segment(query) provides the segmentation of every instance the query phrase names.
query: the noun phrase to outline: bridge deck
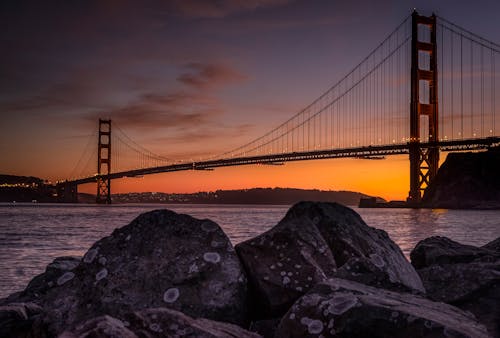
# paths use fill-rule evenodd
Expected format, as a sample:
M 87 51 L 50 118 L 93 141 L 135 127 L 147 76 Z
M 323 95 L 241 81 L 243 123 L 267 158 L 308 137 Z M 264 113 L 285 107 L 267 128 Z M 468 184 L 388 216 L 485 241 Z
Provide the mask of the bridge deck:
M 131 170 L 113 173 L 109 175 L 109 179 L 115 179 L 168 172 L 192 170 L 208 170 L 220 167 L 235 166 L 257 164 L 273 164 L 285 162 L 309 160 L 341 158 L 349 158 L 379 156 L 386 156 L 404 154 L 408 154 L 409 150 L 409 143 L 403 144 L 396 144 L 376 146 L 369 146 L 350 148 L 297 152 L 244 157 L 238 157 L 214 160 L 174 164 L 170 165 Z M 420 143 L 421 148 L 433 148 L 437 147 L 442 151 L 461 151 L 485 149 L 493 146 L 500 145 L 500 137 L 489 137 L 480 139 L 470 139 L 447 141 L 442 141 L 435 143 Z M 76 185 L 96 182 L 98 177 L 97 175 L 89 177 L 66 182 Z M 102 175 L 102 177 L 107 179 L 108 175 Z

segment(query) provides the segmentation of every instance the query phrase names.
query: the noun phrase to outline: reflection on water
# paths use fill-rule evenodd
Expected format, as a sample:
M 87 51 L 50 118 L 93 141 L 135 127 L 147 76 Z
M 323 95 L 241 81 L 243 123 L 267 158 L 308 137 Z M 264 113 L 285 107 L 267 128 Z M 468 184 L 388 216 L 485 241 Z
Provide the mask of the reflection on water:
M 96 241 L 109 234 L 116 228 L 127 224 L 142 212 L 164 207 L 199 218 L 209 218 L 217 222 L 226 232 L 234 244 L 254 236 L 274 226 L 286 213 L 288 206 L 194 205 L 124 205 L 102 206 L 72 205 L 19 205 L 0 204 L 0 268 L 2 276 L 0 280 L 0 297 L 22 289 L 32 277 L 44 270 L 46 265 L 56 257 L 72 255 L 81 256 Z M 407 256 L 418 241 L 434 235 L 445 236 L 466 244 L 482 245 L 500 236 L 500 211 L 443 210 L 379 209 L 356 209 L 368 225 L 386 230 Z

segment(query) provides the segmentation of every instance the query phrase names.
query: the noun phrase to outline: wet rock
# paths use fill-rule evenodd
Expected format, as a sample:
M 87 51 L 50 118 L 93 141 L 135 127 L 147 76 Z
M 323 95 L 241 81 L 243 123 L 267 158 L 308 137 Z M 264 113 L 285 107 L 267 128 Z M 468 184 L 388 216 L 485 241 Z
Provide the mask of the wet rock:
M 111 235 L 98 241 L 89 249 L 76 269 L 67 272 L 57 279 L 58 286 L 49 291 L 42 302 L 46 313 L 44 320 L 48 322 L 53 333 L 56 334 L 78 322 L 101 315 L 109 315 L 120 319 L 124 313 L 152 307 L 169 307 L 195 317 L 203 317 L 240 324 L 246 324 L 246 279 L 240 263 L 228 238 L 217 224 L 208 220 L 199 220 L 186 215 L 180 215 L 168 210 L 157 210 L 140 215 L 128 225 L 115 230 Z
M 284 218 L 274 228 L 263 234 L 236 246 L 236 250 L 248 274 L 252 293 L 258 318 L 271 318 L 282 315 L 292 303 L 316 284 L 333 276 L 359 281 L 374 286 L 420 292 L 424 291 L 420 278 L 398 247 L 384 231 L 372 228 L 366 225 L 358 214 L 349 208 L 333 203 L 301 202 L 292 207 Z
M 488 243 L 482 247 L 482 248 L 498 252 L 499 254 L 500 252 L 500 237 Z
M 33 303 L 11 303 L 11 304 L 0 306 L 0 337 L 15 337 L 19 338 L 26 337 L 46 337 L 46 331 L 40 320 L 41 307 Z
M 213 321 L 203 318 L 194 319 L 180 312 L 171 309 L 163 308 L 154 308 L 150 309 L 145 309 L 123 316 L 127 319 L 122 320 L 108 316 L 103 316 L 91 319 L 79 325 L 73 330 L 64 332 L 59 338 L 82 338 L 90 336 L 96 338 L 118 338 L 122 337 L 126 338 L 145 337 L 202 337 L 211 338 L 222 337 L 255 338 L 260 337 L 259 335 L 245 330 L 235 325 L 227 323 Z
M 425 286 L 429 299 L 450 304 L 471 312 L 484 324 L 492 336 L 500 336 L 500 258 L 497 252 L 492 250 L 496 243 L 492 242 L 481 248 L 461 244 L 443 237 L 433 237 L 420 242 L 411 254 L 412 264 L 423 267 L 417 270 Z
M 500 258 L 500 253 L 494 251 L 487 248 L 479 248 L 474 246 L 461 244 L 445 237 L 436 236 L 421 240 L 410 253 L 411 264 L 417 269 L 419 269 L 430 266 L 434 264 L 441 264 L 464 263 L 471 262 L 476 260 L 489 261 L 493 261 Z
M 352 281 L 335 278 L 318 285 L 297 301 L 283 317 L 276 333 L 276 337 L 422 337 L 489 337 L 485 327 L 478 323 L 472 315 L 452 306 L 446 304 L 433 302 L 419 296 L 406 293 L 400 293 L 368 286 Z
M 320 232 L 311 221 L 305 220 L 291 219 L 286 217 L 280 223 L 270 230 L 252 239 L 239 244 L 235 248 L 247 272 L 251 289 L 254 312 L 253 316 L 258 319 L 276 317 L 281 315 L 302 295 L 319 282 L 323 281 L 335 271 L 336 265 L 332 255 Z

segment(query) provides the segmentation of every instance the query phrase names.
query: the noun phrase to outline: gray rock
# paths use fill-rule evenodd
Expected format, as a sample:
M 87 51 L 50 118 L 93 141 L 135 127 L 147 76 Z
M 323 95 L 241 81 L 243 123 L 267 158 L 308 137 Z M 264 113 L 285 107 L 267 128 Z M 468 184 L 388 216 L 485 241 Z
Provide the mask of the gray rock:
M 434 264 L 441 264 L 464 263 L 471 262 L 475 260 L 489 261 L 493 261 L 500 257 L 500 253 L 484 248 L 479 248 L 474 246 L 466 245 L 457 242 L 445 237 L 435 236 L 433 237 L 427 238 L 419 242 L 410 254 L 411 264 L 417 269 L 419 269 L 430 266 Z
M 285 217 L 280 223 L 270 230 L 254 238 L 239 244 L 235 248 L 246 270 L 252 292 L 251 300 L 254 308 L 254 318 L 273 318 L 281 315 L 302 295 L 319 282 L 324 280 L 336 270 L 336 264 L 326 242 L 319 231 L 311 221 L 295 219 Z
M 425 292 L 421 280 L 413 267 L 407 260 L 399 247 L 393 242 L 385 231 L 368 226 L 356 212 L 351 209 L 335 203 L 322 203 L 302 202 L 291 208 L 285 218 L 297 219 L 305 222 L 310 221 L 318 228 L 333 254 L 338 270 L 334 275 L 341 278 L 357 281 L 368 285 L 390 289 L 412 291 L 421 293 Z
M 498 237 L 498 238 L 488 243 L 482 247 L 482 248 L 498 252 L 499 254 L 500 252 L 500 237 Z
M 246 306 L 247 282 L 240 263 L 228 238 L 217 224 L 208 220 L 199 220 L 186 215 L 180 215 L 168 210 L 157 210 L 140 215 L 128 225 L 115 230 L 111 235 L 96 242 L 88 251 L 77 268 L 62 275 L 56 281 L 58 286 L 49 290 L 43 301 L 46 322 L 50 324 L 51 332 L 56 334 L 78 322 L 101 315 L 109 315 L 120 319 L 124 313 L 152 307 L 169 307 L 195 317 L 203 317 L 240 324 L 247 323 Z
M 60 338 L 82 338 L 86 337 L 103 338 L 121 338 L 150 337 L 190 337 L 213 338 L 257 338 L 262 336 L 245 330 L 233 324 L 218 322 L 203 318 L 194 319 L 180 312 L 166 308 L 152 308 L 138 311 L 125 315 L 126 319 L 122 320 L 108 316 L 107 315 L 91 319 L 79 325 L 73 330 L 67 331 L 60 335 Z
M 292 303 L 316 284 L 334 276 L 355 280 L 374 286 L 420 292 L 424 292 L 423 286 L 417 273 L 404 256 L 399 248 L 384 231 L 368 227 L 356 212 L 339 204 L 329 203 L 301 202 L 292 207 L 278 225 L 261 235 L 237 245 L 236 250 L 248 273 L 254 305 L 254 318 L 270 318 L 281 316 Z
M 280 338 L 291 337 L 443 337 L 489 337 L 488 333 L 485 328 L 475 320 L 474 316 L 450 305 L 433 302 L 419 296 L 370 287 L 356 282 L 336 278 L 318 285 L 297 301 L 285 315 L 281 321 L 275 336 Z

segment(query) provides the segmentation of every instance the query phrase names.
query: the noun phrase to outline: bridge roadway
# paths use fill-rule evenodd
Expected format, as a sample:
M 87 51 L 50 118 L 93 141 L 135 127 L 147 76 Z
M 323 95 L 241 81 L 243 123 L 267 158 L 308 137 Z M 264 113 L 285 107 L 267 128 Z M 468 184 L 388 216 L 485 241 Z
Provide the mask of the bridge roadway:
M 112 173 L 108 175 L 100 175 L 104 179 L 117 179 L 127 177 L 133 177 L 168 172 L 192 170 L 210 170 L 219 167 L 235 166 L 257 164 L 280 164 L 284 162 L 322 159 L 345 158 L 369 158 L 373 156 L 383 156 L 403 154 L 408 154 L 410 143 L 397 144 L 336 149 L 263 155 L 259 156 L 240 157 L 174 164 Z M 435 143 L 419 143 L 420 148 L 433 148 L 437 147 L 442 151 L 457 151 L 478 150 L 500 145 L 500 137 L 488 137 L 488 138 L 442 141 Z M 89 177 L 65 182 L 73 185 L 77 185 L 97 182 L 98 175 Z

